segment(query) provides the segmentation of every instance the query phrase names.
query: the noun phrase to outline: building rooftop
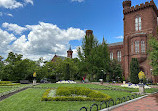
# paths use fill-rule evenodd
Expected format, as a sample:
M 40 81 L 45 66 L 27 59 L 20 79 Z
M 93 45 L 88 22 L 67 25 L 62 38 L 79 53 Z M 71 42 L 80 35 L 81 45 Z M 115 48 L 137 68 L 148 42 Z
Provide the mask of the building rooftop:
M 123 42 L 118 42 L 114 43 L 108 44 L 108 46 L 114 46 L 119 45 L 123 45 Z

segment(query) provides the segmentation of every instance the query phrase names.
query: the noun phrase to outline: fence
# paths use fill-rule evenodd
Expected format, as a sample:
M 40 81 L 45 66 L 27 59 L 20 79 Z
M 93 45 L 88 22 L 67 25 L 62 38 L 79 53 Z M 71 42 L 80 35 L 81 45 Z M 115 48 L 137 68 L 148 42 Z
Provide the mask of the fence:
M 112 106 L 125 102 L 136 98 L 142 95 L 138 94 L 133 94 L 133 95 L 120 98 L 116 98 L 115 100 L 111 99 L 108 101 L 103 101 L 99 104 L 97 104 L 95 103 L 90 106 L 90 108 L 85 107 L 85 106 L 79 109 L 81 110 L 78 111 L 89 111 L 87 110 L 92 111 L 95 107 L 96 110 L 95 111 L 101 110 L 101 109 L 110 107 L 111 106 Z M 104 105 L 106 106 L 102 108 L 102 105 Z

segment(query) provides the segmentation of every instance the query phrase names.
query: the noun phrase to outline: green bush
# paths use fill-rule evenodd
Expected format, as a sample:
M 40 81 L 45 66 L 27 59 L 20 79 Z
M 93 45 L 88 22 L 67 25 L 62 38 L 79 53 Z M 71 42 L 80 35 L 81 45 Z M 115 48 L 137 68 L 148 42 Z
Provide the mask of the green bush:
M 20 85 L 20 83 L 14 83 L 10 84 L 0 84 L 0 86 L 11 86 Z
M 56 95 L 63 96 L 70 96 L 71 94 L 71 92 L 69 88 L 65 87 L 66 88 L 61 87 L 56 90 Z
M 9 81 L 0 81 L 0 84 L 11 84 L 13 82 Z
M 90 88 L 78 87 L 59 87 L 56 91 L 56 96 L 54 97 L 48 97 L 48 95 L 51 89 L 47 89 L 43 95 L 41 100 L 44 101 L 105 101 L 110 99 L 112 98 L 108 95 L 98 91 L 89 89 Z

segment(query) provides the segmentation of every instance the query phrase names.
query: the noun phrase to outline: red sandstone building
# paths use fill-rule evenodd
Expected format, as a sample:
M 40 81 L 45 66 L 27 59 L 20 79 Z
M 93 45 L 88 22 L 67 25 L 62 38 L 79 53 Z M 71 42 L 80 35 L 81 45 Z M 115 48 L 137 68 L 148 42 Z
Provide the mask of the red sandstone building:
M 110 58 L 111 60 L 116 59 L 120 62 L 124 71 L 124 76 L 127 81 L 130 74 L 130 63 L 132 58 L 137 58 L 139 62 L 140 66 L 140 70 L 142 70 L 145 74 L 148 80 L 152 80 L 154 83 L 158 83 L 158 76 L 156 77 L 152 76 L 152 68 L 149 64 L 150 61 L 149 61 L 147 53 L 148 45 L 147 40 L 148 42 L 148 35 L 151 34 L 156 37 L 157 37 L 157 24 L 158 10 L 153 0 L 152 0 L 149 2 L 145 2 L 145 4 L 136 5 L 135 8 L 133 5 L 131 8 L 131 2 L 130 0 L 127 0 L 123 1 L 123 9 L 124 19 L 123 17 L 124 25 L 124 38 L 123 42 L 108 44 L 110 53 Z M 72 54 L 73 52 L 70 47 L 70 49 L 67 52 L 67 57 L 72 58 Z M 94 33 L 93 32 L 92 30 L 87 30 L 86 33 L 87 37 L 88 36 Z M 55 55 L 52 60 L 53 62 L 57 56 L 58 57 L 63 58 L 63 57 Z
M 155 84 L 156 83 L 158 82 L 158 77 L 156 77 L 152 76 L 152 68 L 149 64 L 148 55 L 147 56 L 148 42 L 147 44 L 148 39 L 148 35 L 151 34 L 156 37 L 157 35 L 157 24 L 158 10 L 153 0 L 152 0 L 149 2 L 145 2 L 145 4 L 136 5 L 135 8 L 133 5 L 131 8 L 131 2 L 130 0 L 127 0 L 123 1 L 123 9 L 124 19 L 123 17 L 124 25 L 124 38 L 123 42 L 113 43 L 108 45 L 109 47 L 110 54 L 110 58 L 111 60 L 116 59 L 121 62 L 123 70 L 124 70 L 124 75 L 126 80 L 128 79 L 130 72 L 130 63 L 132 58 L 137 58 L 139 62 L 140 66 L 140 70 L 142 70 L 145 74 L 148 80 L 152 80 Z M 86 35 L 92 34 L 94 32 L 90 30 L 86 30 Z
M 71 49 L 71 45 L 68 51 L 67 50 L 67 58 L 72 58 L 73 51 Z M 59 56 L 55 54 L 52 60 L 50 61 L 55 62 L 56 58 L 61 58 L 63 61 L 66 57 L 60 56 Z

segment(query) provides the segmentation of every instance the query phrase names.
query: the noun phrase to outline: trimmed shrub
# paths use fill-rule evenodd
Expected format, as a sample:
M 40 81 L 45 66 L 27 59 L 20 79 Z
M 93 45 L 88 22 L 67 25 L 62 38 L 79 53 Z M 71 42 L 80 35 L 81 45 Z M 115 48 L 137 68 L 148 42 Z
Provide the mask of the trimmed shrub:
M 108 95 L 98 91 L 89 89 L 90 88 L 78 87 L 59 87 L 56 91 L 56 96 L 54 97 L 48 97 L 48 95 L 51 89 L 47 89 L 43 95 L 41 100 L 44 101 L 105 101 L 110 99 L 112 98 Z
M 13 82 L 9 81 L 0 81 L 0 84 L 11 84 Z
M 0 84 L 0 86 L 11 86 L 20 85 L 20 83 L 14 83 L 10 84 Z
M 64 88 L 61 87 L 56 90 L 56 95 L 63 96 L 70 96 L 71 94 L 71 93 L 70 89 L 66 87 Z

